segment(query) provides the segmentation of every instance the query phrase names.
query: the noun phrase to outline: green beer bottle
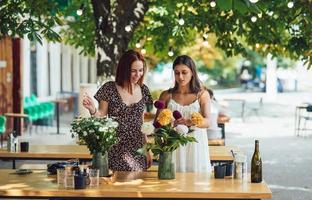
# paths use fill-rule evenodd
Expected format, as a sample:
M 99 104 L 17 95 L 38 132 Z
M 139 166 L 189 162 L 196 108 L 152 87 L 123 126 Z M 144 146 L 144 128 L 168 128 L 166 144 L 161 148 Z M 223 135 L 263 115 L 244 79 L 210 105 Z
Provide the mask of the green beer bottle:
M 258 183 L 262 182 L 262 162 L 259 151 L 259 140 L 255 140 L 255 148 L 254 153 L 252 157 L 251 164 L 251 182 L 254 183 Z

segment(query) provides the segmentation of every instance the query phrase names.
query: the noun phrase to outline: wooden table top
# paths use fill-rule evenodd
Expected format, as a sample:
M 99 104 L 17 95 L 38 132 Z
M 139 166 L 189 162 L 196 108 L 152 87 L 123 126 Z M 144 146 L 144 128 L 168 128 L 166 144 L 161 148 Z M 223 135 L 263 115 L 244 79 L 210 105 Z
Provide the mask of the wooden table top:
M 214 199 L 216 198 L 233 199 L 237 198 L 242 199 L 251 199 L 272 198 L 272 193 L 265 182 L 257 184 L 235 179 L 216 179 L 208 174 L 192 173 L 177 173 L 175 180 L 159 180 L 157 177 L 157 172 L 116 172 L 111 178 L 101 178 L 99 187 L 95 188 L 79 189 L 79 190 L 59 188 L 56 182 L 56 177 L 47 175 L 46 171 L 36 171 L 27 175 L 21 175 L 13 174 L 13 170 L 0 169 L 0 197 L 18 197 L 29 198 L 34 197 L 38 198 L 61 197 L 73 197 L 88 198 L 92 197 L 121 198 L 127 197 L 128 198 L 199 198 Z
M 46 159 L 50 158 L 57 159 L 70 159 L 74 158 L 85 159 L 91 159 L 91 155 L 90 155 L 89 151 L 85 145 L 29 145 L 29 152 L 9 152 L 5 149 L 0 149 L 0 158 L 7 158 L 32 159 L 30 158 L 37 159 Z M 225 146 L 209 146 L 210 156 L 210 160 L 215 161 L 233 161 L 233 157 L 231 153 L 231 148 L 235 152 L 239 151 L 239 148 L 235 147 Z
M 5 113 L 4 115 L 7 117 L 14 117 L 21 118 L 25 118 L 30 117 L 26 114 L 22 113 Z

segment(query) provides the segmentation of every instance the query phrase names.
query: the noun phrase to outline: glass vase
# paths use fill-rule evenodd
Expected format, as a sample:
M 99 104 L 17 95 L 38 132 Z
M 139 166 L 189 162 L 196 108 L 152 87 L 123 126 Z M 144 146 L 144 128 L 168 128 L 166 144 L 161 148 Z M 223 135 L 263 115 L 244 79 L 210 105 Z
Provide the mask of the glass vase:
M 95 152 L 97 153 L 93 153 L 92 164 L 93 167 L 97 169 L 99 169 L 99 176 L 101 177 L 105 177 L 109 176 L 108 159 L 108 154 L 106 151 L 105 154 L 103 154 L 100 152 Z
M 175 167 L 172 158 L 172 152 L 161 152 L 159 156 L 158 176 L 159 179 L 164 179 L 166 180 L 171 179 L 175 179 Z

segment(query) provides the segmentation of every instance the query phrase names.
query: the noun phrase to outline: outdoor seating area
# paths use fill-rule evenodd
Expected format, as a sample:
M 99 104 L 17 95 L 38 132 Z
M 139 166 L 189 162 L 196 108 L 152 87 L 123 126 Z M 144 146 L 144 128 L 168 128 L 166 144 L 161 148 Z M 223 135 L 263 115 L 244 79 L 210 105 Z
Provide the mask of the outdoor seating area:
M 28 115 L 28 120 L 25 121 L 32 125 L 33 124 L 40 125 L 38 124 L 45 125 L 51 125 L 55 114 L 55 107 L 53 102 L 47 102 L 49 101 L 43 102 L 39 102 L 37 97 L 33 94 L 30 96 L 26 96 L 24 99 L 24 113 Z

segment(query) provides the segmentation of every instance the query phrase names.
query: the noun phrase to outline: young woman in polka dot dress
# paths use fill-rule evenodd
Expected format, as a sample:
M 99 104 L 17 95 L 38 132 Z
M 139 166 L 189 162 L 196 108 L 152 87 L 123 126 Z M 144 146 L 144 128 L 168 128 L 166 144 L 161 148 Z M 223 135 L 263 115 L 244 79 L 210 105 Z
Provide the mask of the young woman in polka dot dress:
M 130 50 L 123 54 L 118 63 L 115 81 L 111 81 L 104 84 L 97 92 L 94 97 L 99 103 L 99 109 L 96 109 L 90 97 L 87 94 L 83 100 L 84 107 L 88 109 L 91 115 L 98 117 L 102 117 L 107 115 L 110 117 L 115 117 L 119 124 L 117 132 L 118 139 L 118 143 L 111 148 L 108 154 L 109 158 L 109 168 L 115 171 L 144 171 L 151 166 L 152 161 L 152 157 L 149 152 L 146 156 L 138 156 L 136 153 L 137 149 L 141 148 L 146 142 L 146 136 L 141 131 L 141 127 L 143 123 L 143 114 L 145 104 L 152 104 L 153 102 L 148 87 L 142 83 L 146 69 L 146 64 L 142 55 L 136 51 Z

